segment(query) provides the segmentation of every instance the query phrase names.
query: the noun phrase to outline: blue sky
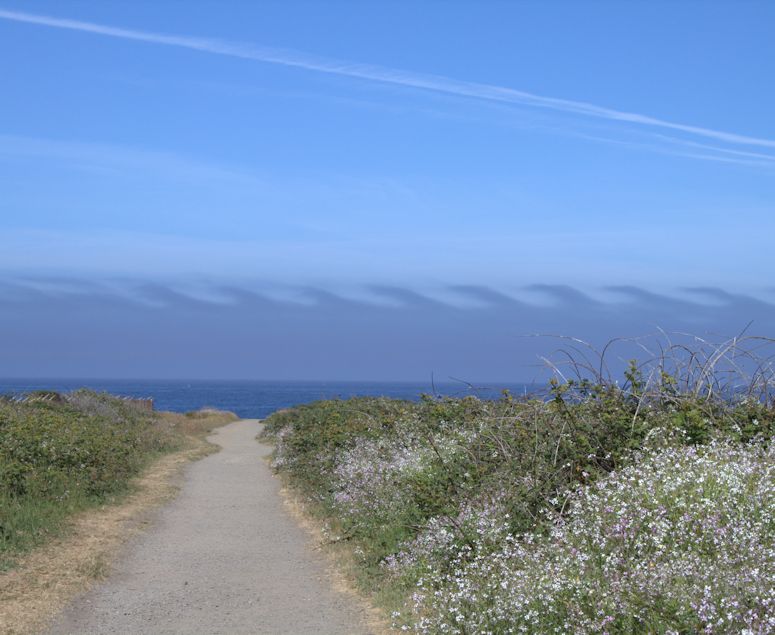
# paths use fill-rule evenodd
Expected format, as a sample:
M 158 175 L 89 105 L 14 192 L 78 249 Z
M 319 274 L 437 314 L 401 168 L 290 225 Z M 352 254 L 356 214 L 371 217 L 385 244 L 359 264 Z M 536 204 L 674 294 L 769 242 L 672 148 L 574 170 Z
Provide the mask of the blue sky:
M 773 82 L 775 5 L 768 2 L 260 2 L 0 2 L 0 269 L 9 288 L 45 295 L 26 307 L 32 314 L 54 313 L 68 293 L 96 285 L 114 295 L 144 301 L 137 289 L 158 283 L 187 297 L 236 304 L 225 288 L 237 288 L 304 308 L 327 292 L 372 306 L 411 306 L 406 297 L 377 291 L 394 287 L 442 302 L 451 311 L 483 303 L 454 289 L 462 285 L 484 286 L 530 307 L 563 304 L 533 285 L 565 285 L 609 306 L 620 306 L 623 285 L 668 298 L 685 298 L 687 287 L 710 287 L 765 303 L 755 311 L 763 328 L 769 325 L 773 292 L 771 244 L 775 231 L 775 90 Z M 124 373 L 122 365 L 71 364 L 67 355 L 62 363 L 45 358 L 24 374 Z M 675 306 L 666 300 L 647 325 L 623 314 L 606 328 L 622 331 L 676 323 Z M 388 374 L 415 379 L 438 351 L 463 336 L 456 332 L 419 366 L 408 351 Z M 735 329 L 749 318 L 733 311 L 705 318 L 702 328 Z M 6 332 L 34 337 L 21 313 L 6 318 Z M 702 314 L 730 299 L 717 294 L 689 311 Z M 140 342 L 157 335 L 140 317 L 132 332 Z M 546 315 L 533 315 L 518 328 L 541 331 Z M 583 330 L 566 306 L 562 331 Z M 476 371 L 481 376 L 498 347 L 485 350 Z M 417 335 L 417 322 L 408 321 L 394 337 Z M 151 355 L 132 372 L 153 373 Z M 2 300 L 20 310 L 18 296 L 9 291 Z M 466 373 L 463 357 L 446 365 Z M 0 372 L 22 373 L 11 361 Z M 378 364 L 357 373 L 380 375 Z M 286 375 L 309 377 L 301 366 Z M 271 379 L 271 367 L 257 373 Z

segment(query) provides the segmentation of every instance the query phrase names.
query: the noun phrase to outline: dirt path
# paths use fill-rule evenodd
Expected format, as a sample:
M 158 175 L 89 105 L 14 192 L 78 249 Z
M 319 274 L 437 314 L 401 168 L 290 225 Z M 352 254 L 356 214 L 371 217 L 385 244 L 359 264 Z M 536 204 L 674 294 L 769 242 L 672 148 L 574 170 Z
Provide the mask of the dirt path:
M 151 529 L 131 541 L 124 555 L 118 561 L 110 577 L 70 605 L 58 618 L 49 632 L 53 634 L 230 634 L 367 634 L 366 614 L 354 598 L 333 590 L 327 575 L 325 557 L 313 550 L 308 536 L 285 511 L 279 492 L 280 486 L 263 459 L 271 449 L 254 441 L 261 424 L 245 419 L 218 429 L 210 439 L 224 449 L 188 467 L 180 495 L 160 512 Z

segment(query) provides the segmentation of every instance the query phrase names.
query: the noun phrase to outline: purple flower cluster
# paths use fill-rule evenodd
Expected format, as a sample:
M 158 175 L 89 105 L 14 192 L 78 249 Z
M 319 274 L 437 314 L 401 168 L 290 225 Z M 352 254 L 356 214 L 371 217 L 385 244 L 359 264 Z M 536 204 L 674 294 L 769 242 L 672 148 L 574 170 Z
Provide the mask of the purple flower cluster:
M 682 447 L 645 455 L 634 465 L 590 486 L 573 491 L 565 521 L 555 522 L 548 536 L 513 536 L 504 531 L 495 549 L 492 531 L 448 554 L 443 568 L 429 561 L 405 620 L 419 633 L 547 633 L 687 632 L 764 634 L 775 632 L 775 449 L 755 445 L 743 446 L 716 444 L 704 448 Z M 428 547 L 421 541 L 407 547 L 421 553 Z
M 458 438 L 463 432 L 439 434 L 429 444 L 427 439 L 416 437 L 417 420 L 409 416 L 396 423 L 390 436 L 357 438 L 352 447 L 338 456 L 333 476 L 335 486 L 334 501 L 340 513 L 348 516 L 356 522 L 363 515 L 372 516 L 379 515 L 389 517 L 400 513 L 406 503 L 403 481 L 423 471 L 439 455 L 449 457 L 460 450 L 465 439 Z

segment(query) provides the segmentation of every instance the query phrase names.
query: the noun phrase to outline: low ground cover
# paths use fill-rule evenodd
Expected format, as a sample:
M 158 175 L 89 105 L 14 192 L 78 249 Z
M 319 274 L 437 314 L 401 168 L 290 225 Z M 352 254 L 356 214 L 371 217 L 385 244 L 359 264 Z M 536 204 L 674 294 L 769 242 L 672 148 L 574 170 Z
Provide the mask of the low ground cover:
M 209 428 L 233 416 L 205 417 L 152 413 L 135 404 L 106 395 L 84 390 L 65 395 L 49 394 L 22 404 L 0 398 L 0 568 L 11 567 L 16 557 L 61 532 L 70 516 L 83 509 L 115 500 L 127 491 L 131 479 L 155 456 L 178 449 L 185 443 L 186 434 L 197 431 L 204 421 Z
M 544 398 L 516 399 L 507 394 L 495 402 L 427 397 L 418 403 L 369 398 L 321 402 L 276 413 L 267 420 L 264 435 L 276 443 L 274 465 L 310 503 L 310 509 L 324 520 L 333 539 L 348 544 L 358 567 L 358 582 L 394 613 L 395 627 L 422 633 L 708 633 L 775 632 L 775 471 L 770 441 L 775 420 L 773 404 L 760 392 L 719 389 L 718 368 L 689 383 L 687 371 L 667 373 L 663 358 L 656 374 L 632 363 L 621 386 L 602 377 L 554 380 Z

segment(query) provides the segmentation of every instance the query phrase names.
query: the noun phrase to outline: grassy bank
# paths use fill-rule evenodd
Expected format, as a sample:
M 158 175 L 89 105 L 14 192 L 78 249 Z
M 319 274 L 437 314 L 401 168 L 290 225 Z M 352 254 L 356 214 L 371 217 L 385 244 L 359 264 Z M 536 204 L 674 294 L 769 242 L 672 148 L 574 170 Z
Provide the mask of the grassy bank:
M 397 627 L 421 633 L 682 633 L 773 632 L 775 626 L 775 465 L 771 439 L 775 418 L 772 402 L 743 391 L 717 391 L 718 382 L 708 376 L 690 385 L 685 374 L 650 373 L 633 363 L 620 385 L 600 377 L 553 382 L 545 399 L 518 399 L 506 395 L 499 401 L 427 398 L 416 404 L 375 398 L 320 402 L 273 414 L 267 421 L 265 435 L 276 443 L 274 465 L 310 503 L 310 509 L 326 522 L 332 540 L 349 547 L 360 585 L 392 613 Z
M 106 395 L 83 390 L 66 395 L 49 394 L 43 399 L 22 403 L 0 400 L 0 569 L 12 566 L 15 558 L 63 531 L 70 516 L 82 510 L 116 500 L 127 491 L 130 480 L 155 457 L 180 448 L 186 443 L 187 435 L 196 434 L 233 418 L 225 413 L 193 413 L 189 416 L 150 412 L 135 404 Z

